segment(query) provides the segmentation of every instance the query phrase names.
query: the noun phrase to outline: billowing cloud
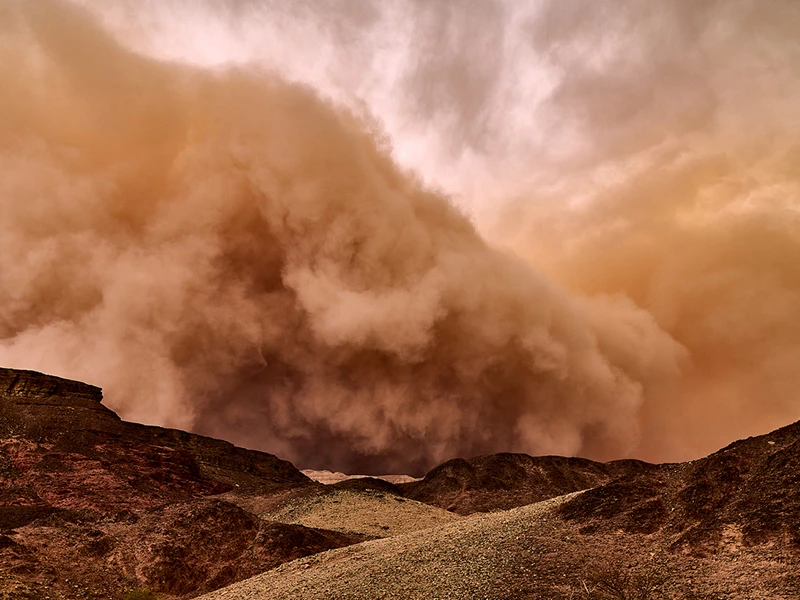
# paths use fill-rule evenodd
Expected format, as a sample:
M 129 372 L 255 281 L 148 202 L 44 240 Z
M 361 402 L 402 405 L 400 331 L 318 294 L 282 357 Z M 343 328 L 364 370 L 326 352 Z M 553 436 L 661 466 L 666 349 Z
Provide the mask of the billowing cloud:
M 496 213 L 494 233 L 552 277 L 577 294 L 623 294 L 652 315 L 659 325 L 688 351 L 689 364 L 668 402 L 647 403 L 642 413 L 643 437 L 638 454 L 656 460 L 693 458 L 739 437 L 768 431 L 800 417 L 797 389 L 800 378 L 800 272 L 796 258 L 800 251 L 800 73 L 795 66 L 800 58 L 800 8 L 793 2 L 661 3 L 652 6 L 628 1 L 589 11 L 569 10 L 575 3 L 553 3 L 535 24 L 541 52 L 562 75 L 542 112 L 563 130 L 571 132 L 575 146 L 566 157 L 550 157 L 546 172 L 537 172 L 538 184 Z M 579 47 L 594 54 L 589 60 Z
M 756 427 L 778 424 L 799 414 L 792 393 L 798 345 L 797 201 L 796 60 L 788 2 L 756 13 L 749 2 L 703 5 L 678 1 L 648 8 L 635 1 L 601 5 L 484 2 L 468 13 L 454 3 L 411 3 L 403 10 L 373 3 L 339 3 L 255 4 L 170 5 L 202 15 L 193 26 L 222 23 L 244 41 L 260 39 L 246 23 L 265 23 L 290 38 L 302 30 L 327 49 L 318 56 L 266 35 L 264 44 L 284 53 L 271 63 L 255 52 L 232 64 L 201 67 L 131 51 L 84 9 L 63 2 L 0 3 L 0 359 L 0 363 L 89 380 L 104 386 L 108 404 L 130 419 L 192 429 L 277 453 L 303 466 L 377 472 L 419 470 L 452 456 L 508 450 L 610 457 L 684 458 Z M 461 207 L 428 183 L 458 192 Z M 537 57 L 529 79 L 521 57 Z

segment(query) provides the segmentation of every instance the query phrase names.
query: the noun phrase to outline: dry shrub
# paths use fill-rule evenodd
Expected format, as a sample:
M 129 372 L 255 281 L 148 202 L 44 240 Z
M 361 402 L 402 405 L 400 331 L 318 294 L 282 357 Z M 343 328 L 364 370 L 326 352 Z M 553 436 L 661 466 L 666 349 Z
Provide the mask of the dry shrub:
M 127 593 L 123 598 L 123 600 L 160 600 L 159 596 L 147 589 L 136 589 Z
M 590 568 L 585 571 L 578 584 L 571 594 L 569 598 L 592 600 L 651 600 L 656 598 L 656 593 L 664 582 L 664 578 L 651 569 L 632 569 L 609 563 L 603 563 Z

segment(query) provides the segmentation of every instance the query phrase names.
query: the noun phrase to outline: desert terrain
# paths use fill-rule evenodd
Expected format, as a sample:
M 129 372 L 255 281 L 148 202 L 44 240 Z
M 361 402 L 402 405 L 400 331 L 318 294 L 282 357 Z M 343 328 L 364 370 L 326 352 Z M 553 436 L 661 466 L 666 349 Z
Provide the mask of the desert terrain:
M 0 378 L 0 598 L 42 600 L 136 598 L 231 600 L 265 598 L 560 598 L 791 599 L 800 596 L 800 423 L 734 443 L 697 462 L 656 465 L 632 460 L 602 463 L 576 458 L 506 454 L 454 459 L 434 468 L 423 479 L 337 478 L 336 483 L 320 484 L 277 457 L 194 434 L 124 422 L 103 405 L 100 388 L 33 372 L 1 369 Z
M 0 0 L 0 600 L 210 600 L 346 598 L 600 600 L 799 600 L 800 584 L 800 1 L 637 0 L 324 0 Z

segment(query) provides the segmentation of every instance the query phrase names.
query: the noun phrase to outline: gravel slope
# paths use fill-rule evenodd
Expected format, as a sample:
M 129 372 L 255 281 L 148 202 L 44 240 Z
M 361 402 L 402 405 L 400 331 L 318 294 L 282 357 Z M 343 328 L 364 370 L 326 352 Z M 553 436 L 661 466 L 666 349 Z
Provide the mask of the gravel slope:
M 387 537 L 451 523 L 462 518 L 445 510 L 381 491 L 355 491 L 327 489 L 325 494 L 291 499 L 269 511 L 262 512 L 259 516 L 273 521 L 341 532 L 361 534 L 376 537 Z
M 417 599 L 552 600 L 622 597 L 583 593 L 604 583 L 626 589 L 626 597 L 677 600 L 797 600 L 800 596 L 800 555 L 784 544 L 741 545 L 741 533 L 731 528 L 714 551 L 703 555 L 672 551 L 675 538 L 663 530 L 657 533 L 630 533 L 622 530 L 585 534 L 578 523 L 559 517 L 557 508 L 583 491 L 502 512 L 474 515 L 446 525 L 333 550 L 286 563 L 252 578 L 199 597 L 203 600 L 331 600 Z M 647 587 L 651 590 L 646 596 L 630 595 Z
M 203 596 L 201 600 L 240 600 L 297 598 L 318 599 L 428 598 L 433 599 L 498 598 L 507 587 L 507 578 L 511 571 L 519 571 L 516 559 L 520 544 L 526 544 L 532 526 L 545 520 L 555 505 L 563 501 L 563 497 L 504 512 L 465 518 L 454 523 L 436 528 L 364 543 L 338 550 L 326 552 L 289 563 L 247 580 Z

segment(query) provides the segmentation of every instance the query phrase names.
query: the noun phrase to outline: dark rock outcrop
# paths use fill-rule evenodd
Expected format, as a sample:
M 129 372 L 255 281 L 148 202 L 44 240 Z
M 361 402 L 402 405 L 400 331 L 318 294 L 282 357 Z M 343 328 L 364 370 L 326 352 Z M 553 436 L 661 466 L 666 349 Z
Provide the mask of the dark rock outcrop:
M 99 387 L 75 381 L 31 371 L 0 368 L 0 399 L 13 399 L 22 404 L 34 404 L 76 406 L 101 409 L 102 391 Z
M 403 494 L 397 485 L 379 478 L 367 477 L 360 478 L 346 479 L 331 485 L 330 488 L 357 491 L 379 491 L 399 496 Z

